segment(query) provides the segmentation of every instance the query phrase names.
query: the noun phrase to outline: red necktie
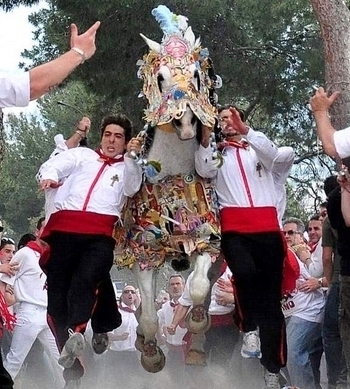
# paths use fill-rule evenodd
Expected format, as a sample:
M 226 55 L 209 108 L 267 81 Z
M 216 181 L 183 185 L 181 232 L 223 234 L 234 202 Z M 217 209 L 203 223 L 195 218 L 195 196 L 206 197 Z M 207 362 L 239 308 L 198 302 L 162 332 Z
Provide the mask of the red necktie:
M 247 149 L 249 146 L 248 142 L 244 141 L 240 142 L 234 141 L 225 141 L 218 144 L 218 149 L 221 150 L 225 148 L 226 147 L 230 147 Z
M 104 155 L 101 149 L 96 149 L 95 151 L 99 156 L 100 157 L 99 159 L 104 162 L 110 165 L 115 163 L 124 161 L 124 157 L 123 155 L 117 158 L 107 157 L 109 156 Z

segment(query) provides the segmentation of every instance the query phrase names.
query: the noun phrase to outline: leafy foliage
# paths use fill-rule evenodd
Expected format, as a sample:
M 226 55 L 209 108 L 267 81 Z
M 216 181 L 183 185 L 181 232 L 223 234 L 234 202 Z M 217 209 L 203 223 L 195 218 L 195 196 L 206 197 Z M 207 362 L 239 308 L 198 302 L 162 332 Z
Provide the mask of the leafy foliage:
M 289 199 L 288 214 L 295 212 L 301 215 L 314 213 L 319 202 L 324 199 L 321 189 L 324 178 L 334 171 L 334 162 L 320 152 L 307 102 L 313 91 L 312 86 L 324 84 L 323 58 L 318 26 L 308 0 L 289 1 L 285 0 L 214 0 L 206 2 L 199 0 L 188 1 L 168 0 L 167 5 L 173 12 L 187 16 L 196 36 L 202 37 L 202 46 L 208 47 L 217 73 L 223 78 L 224 86 L 219 92 L 219 104 L 231 103 L 245 109 L 250 126 L 266 129 L 265 133 L 279 145 L 291 145 L 296 151 L 296 163 L 289 180 Z M 80 115 L 72 110 L 58 105 L 57 101 L 62 100 L 78 108 L 93 119 L 92 144 L 98 143 L 98 123 L 104 115 L 116 109 L 121 110 L 131 117 L 139 128 L 143 127 L 142 114 L 145 102 L 137 97 L 142 86 L 136 75 L 137 70 L 136 63 L 148 49 L 139 35 L 140 31 L 152 40 L 161 41 L 162 32 L 150 12 L 160 2 L 155 0 L 102 0 L 97 3 L 91 0 L 48 0 L 49 7 L 31 15 L 30 20 L 34 25 L 37 44 L 31 51 L 25 51 L 22 67 L 26 69 L 28 60 L 38 64 L 53 58 L 69 48 L 69 24 L 73 21 L 78 24 L 79 31 L 83 31 L 98 19 L 102 22 L 96 40 L 97 50 L 94 56 L 70 76 L 66 83 L 40 102 L 44 132 L 50 140 L 55 132 L 71 131 Z M 46 144 L 48 154 L 54 146 Z M 39 157 L 44 160 L 44 150 Z M 10 122 L 11 128 L 18 123 Z M 80 81 L 72 84 L 72 80 Z
M 40 0 L 0 0 L 0 8 L 6 11 L 6 12 L 10 11 L 16 7 L 20 6 L 21 5 L 27 6 L 31 6 L 35 4 L 38 4 Z

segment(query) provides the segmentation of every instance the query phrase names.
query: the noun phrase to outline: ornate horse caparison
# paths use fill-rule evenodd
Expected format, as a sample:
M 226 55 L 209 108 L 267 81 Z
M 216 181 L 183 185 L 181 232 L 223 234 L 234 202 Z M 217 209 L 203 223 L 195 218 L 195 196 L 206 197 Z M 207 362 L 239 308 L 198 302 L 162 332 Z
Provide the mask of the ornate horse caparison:
M 203 304 L 211 285 L 206 274 L 219 255 L 220 237 L 213 197 L 214 191 L 210 183 L 198 177 L 195 172 L 195 152 L 199 146 L 198 140 L 202 126 L 214 127 L 216 112 L 214 91 L 221 79 L 214 72 L 208 50 L 200 48 L 200 39 L 196 40 L 191 28 L 187 26 L 187 18 L 173 14 L 164 6 L 159 6 L 151 12 L 160 24 L 164 35 L 160 44 L 141 35 L 151 50 L 138 62 L 139 70 L 138 75 L 143 81 L 143 96 L 149 101 L 144 118 L 147 123 L 140 135 L 143 144 L 141 155 L 134 157 L 144 168 L 145 181 L 139 193 L 128 202 L 124 216 L 124 234 L 116 235 L 117 242 L 116 263 L 119 267 L 131 266 L 136 276 L 141 296 L 141 312 L 139 320 L 137 348 L 141 351 L 141 362 L 146 371 L 157 372 L 164 368 L 165 358 L 156 341 L 158 322 L 154 303 L 157 268 L 170 259 L 175 270 L 181 270 L 181 266 L 190 261 L 194 262 L 194 275 L 190 290 L 194 305 L 186 319 L 188 330 L 195 334 L 186 362 L 192 364 L 203 364 L 203 334 L 211 323 Z

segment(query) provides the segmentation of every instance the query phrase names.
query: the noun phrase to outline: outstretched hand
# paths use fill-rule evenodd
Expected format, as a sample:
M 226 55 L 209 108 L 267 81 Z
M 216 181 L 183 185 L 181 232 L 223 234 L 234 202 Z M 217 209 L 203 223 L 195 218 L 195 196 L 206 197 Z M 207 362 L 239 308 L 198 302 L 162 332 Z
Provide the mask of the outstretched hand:
M 313 112 L 323 111 L 327 111 L 338 97 L 340 93 L 339 91 L 333 92 L 329 97 L 327 92 L 325 91 L 323 87 L 319 87 L 321 88 L 318 88 L 313 97 L 311 97 L 310 102 L 311 107 Z
M 78 35 L 78 30 L 77 25 L 73 23 L 70 27 L 71 33 L 70 44 L 71 48 L 75 47 L 83 51 L 85 59 L 89 59 L 94 54 L 96 50 L 95 41 L 96 33 L 100 25 L 99 20 L 89 28 L 89 29 L 82 34 Z
M 244 122 L 241 118 L 240 114 L 236 108 L 230 107 L 231 117 L 227 120 L 227 124 L 226 125 L 230 126 L 240 133 L 240 134 L 245 135 L 248 133 L 249 129 L 249 128 Z

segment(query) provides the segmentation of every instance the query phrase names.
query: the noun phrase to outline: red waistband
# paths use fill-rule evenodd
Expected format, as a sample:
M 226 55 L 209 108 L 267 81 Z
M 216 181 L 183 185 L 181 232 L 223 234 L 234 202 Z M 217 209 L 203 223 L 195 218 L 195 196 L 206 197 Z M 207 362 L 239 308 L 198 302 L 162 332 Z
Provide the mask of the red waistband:
M 117 216 L 100 214 L 91 212 L 81 211 L 64 210 L 52 213 L 46 225 L 41 237 L 42 238 L 48 237 L 53 231 L 84 234 L 98 234 L 112 236 L 114 225 L 118 218 Z
M 234 325 L 233 312 L 225 314 L 221 315 L 210 315 L 211 321 L 211 326 L 214 327 L 219 327 L 231 325 Z
M 228 207 L 223 209 L 220 211 L 221 225 L 221 232 L 228 232 L 253 233 L 262 232 L 271 232 L 280 231 L 280 227 L 278 221 L 276 207 Z

